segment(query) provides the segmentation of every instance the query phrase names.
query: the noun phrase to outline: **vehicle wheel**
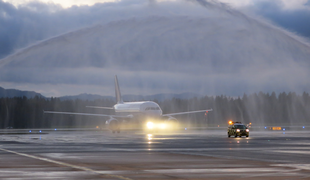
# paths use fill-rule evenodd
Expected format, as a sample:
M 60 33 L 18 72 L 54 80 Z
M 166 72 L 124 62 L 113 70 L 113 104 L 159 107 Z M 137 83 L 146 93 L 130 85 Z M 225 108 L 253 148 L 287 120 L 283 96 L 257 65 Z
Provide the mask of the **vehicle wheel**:
M 243 136 L 238 136 L 241 138 Z
M 235 135 L 235 139 L 236 138 L 239 136 Z
M 230 134 L 228 132 L 228 138 L 230 138 Z
M 245 136 L 248 137 L 249 137 L 249 135 Z

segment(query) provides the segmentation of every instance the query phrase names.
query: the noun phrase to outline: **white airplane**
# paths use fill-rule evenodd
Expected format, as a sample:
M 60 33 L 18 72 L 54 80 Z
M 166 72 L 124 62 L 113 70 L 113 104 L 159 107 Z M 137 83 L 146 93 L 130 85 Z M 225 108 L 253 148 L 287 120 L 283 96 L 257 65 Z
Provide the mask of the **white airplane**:
M 145 127 L 150 130 L 155 129 L 166 129 L 175 127 L 178 122 L 173 116 L 177 115 L 190 114 L 195 113 L 212 111 L 212 109 L 183 112 L 166 114 L 162 114 L 162 110 L 158 104 L 152 101 L 130 102 L 123 102 L 118 82 L 117 76 L 115 76 L 115 92 L 117 104 L 112 107 L 108 107 L 86 106 L 89 108 L 107 109 L 111 109 L 115 111 L 115 115 L 97 114 L 83 113 L 67 112 L 45 111 L 43 113 L 63 114 L 72 115 L 97 116 L 104 117 L 110 117 L 106 122 L 106 124 L 113 133 L 120 132 L 120 124 L 123 122 L 137 121 L 137 119 L 139 123 L 144 123 Z

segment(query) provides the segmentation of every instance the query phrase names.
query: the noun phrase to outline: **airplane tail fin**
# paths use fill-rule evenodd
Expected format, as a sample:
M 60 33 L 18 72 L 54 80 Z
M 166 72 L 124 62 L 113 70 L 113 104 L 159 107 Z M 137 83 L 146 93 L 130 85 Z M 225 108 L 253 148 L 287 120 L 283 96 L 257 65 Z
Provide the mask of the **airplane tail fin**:
M 115 74 L 115 92 L 117 104 L 122 104 L 123 102 L 121 95 L 121 94 L 118 82 L 117 76 Z

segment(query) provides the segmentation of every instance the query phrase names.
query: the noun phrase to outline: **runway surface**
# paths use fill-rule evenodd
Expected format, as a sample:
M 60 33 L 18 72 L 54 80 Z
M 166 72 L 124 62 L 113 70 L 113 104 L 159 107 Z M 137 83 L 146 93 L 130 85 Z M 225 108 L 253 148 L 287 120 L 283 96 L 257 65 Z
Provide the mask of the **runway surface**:
M 197 131 L 189 130 L 172 133 L 158 134 L 148 134 L 138 131 L 126 131 L 119 134 L 113 134 L 108 131 L 45 131 L 41 134 L 35 131 L 29 134 L 11 134 L 1 133 L 0 138 L 0 179 L 124 179 L 128 180 L 157 179 L 264 179 L 310 179 L 310 131 L 260 131 L 250 132 L 250 138 L 228 138 L 225 130 L 201 130 Z

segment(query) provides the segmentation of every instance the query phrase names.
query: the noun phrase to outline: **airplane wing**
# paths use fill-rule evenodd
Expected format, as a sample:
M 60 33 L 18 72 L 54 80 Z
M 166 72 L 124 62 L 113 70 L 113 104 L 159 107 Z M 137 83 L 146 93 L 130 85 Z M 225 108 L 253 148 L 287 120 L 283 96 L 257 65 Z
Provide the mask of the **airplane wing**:
M 161 116 L 171 116 L 178 115 L 189 114 L 203 112 L 213 111 L 213 109 L 209 109 L 207 110 L 202 110 L 194 111 L 182 112 L 176 113 L 164 114 Z
M 85 107 L 90 108 L 103 109 L 108 109 L 113 110 L 115 108 L 111 107 L 106 107 L 92 106 L 87 106 Z
M 43 111 L 44 113 L 55 114 L 73 115 L 78 115 L 91 116 L 106 117 L 121 118 L 132 118 L 132 115 L 123 116 L 115 115 L 111 115 L 99 114 L 83 113 L 66 112 L 65 112 L 49 111 Z

